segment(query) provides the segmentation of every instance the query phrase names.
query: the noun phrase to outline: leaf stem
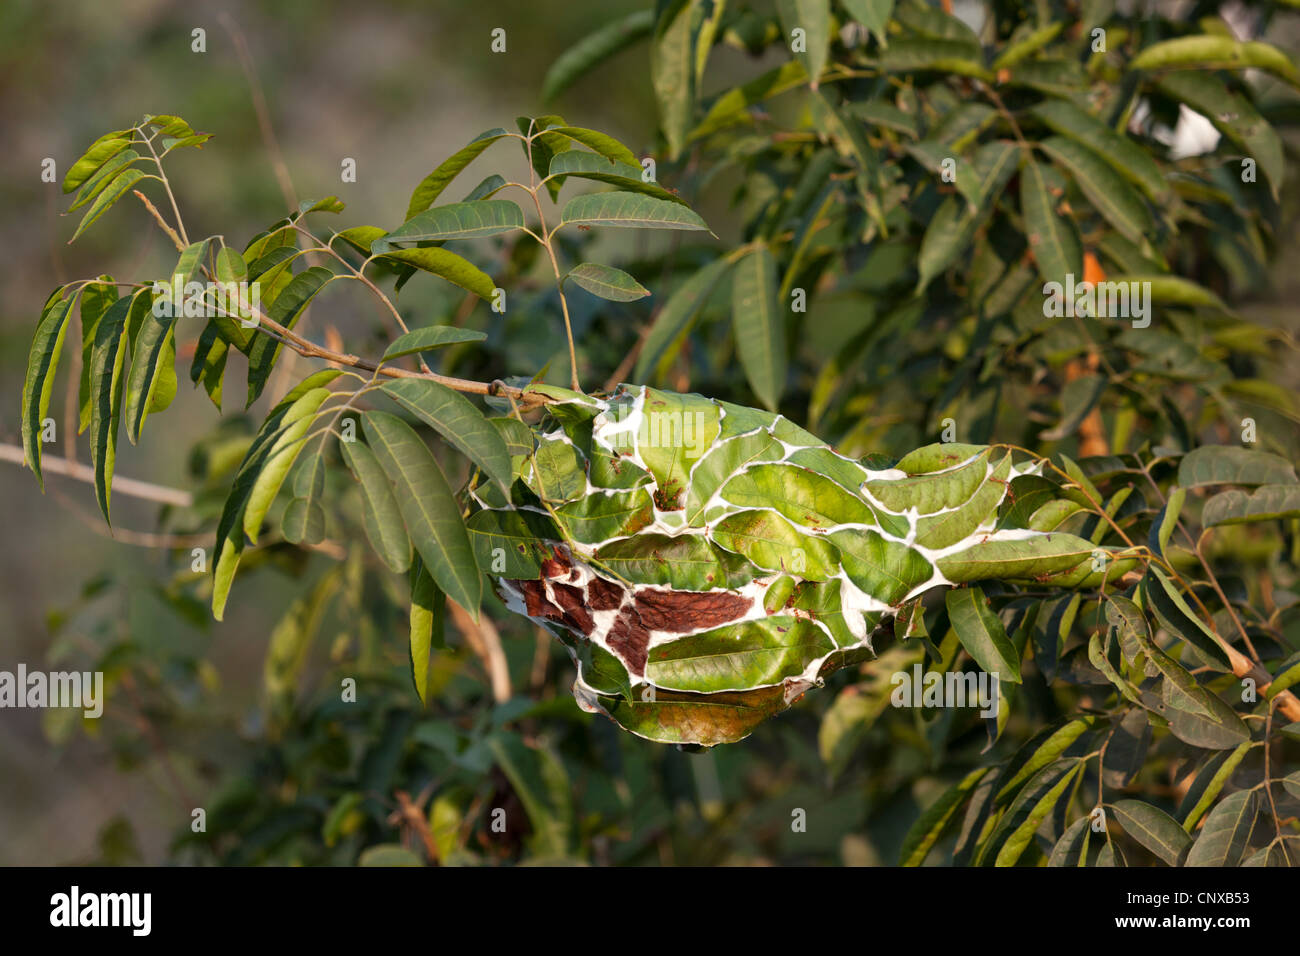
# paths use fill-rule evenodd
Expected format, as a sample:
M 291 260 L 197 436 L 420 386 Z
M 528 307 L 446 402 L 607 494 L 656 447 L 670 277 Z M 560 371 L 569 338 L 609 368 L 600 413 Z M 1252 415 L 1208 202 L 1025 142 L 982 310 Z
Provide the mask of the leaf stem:
M 143 141 L 148 148 L 159 172 L 159 178 L 168 197 L 176 219 L 176 226 L 180 237 L 184 245 L 181 249 L 190 245 L 175 196 L 171 188 L 160 158 L 154 148 L 151 139 L 146 137 Z
M 532 131 L 535 120 L 530 123 L 530 133 L 526 139 L 530 180 L 530 186 L 527 191 L 531 194 L 539 217 L 539 227 L 540 237 L 535 236 L 542 244 L 550 258 L 556 282 L 557 291 L 562 309 L 571 368 L 571 386 L 574 391 L 583 392 L 579 380 L 575 346 L 567 300 L 562 287 L 562 279 L 552 241 L 553 233 L 547 231 L 546 221 L 538 193 L 540 187 L 533 164 L 532 152 L 534 135 Z

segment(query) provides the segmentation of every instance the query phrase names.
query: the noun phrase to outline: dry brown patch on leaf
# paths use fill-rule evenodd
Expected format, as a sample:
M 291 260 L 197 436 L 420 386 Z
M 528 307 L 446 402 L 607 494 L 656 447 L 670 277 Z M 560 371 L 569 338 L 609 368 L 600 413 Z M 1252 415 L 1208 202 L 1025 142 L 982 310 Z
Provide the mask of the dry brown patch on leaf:
M 677 591 L 666 589 L 644 589 L 635 594 L 634 604 L 643 624 L 651 630 L 685 633 L 702 629 L 720 626 L 744 616 L 752 607 L 753 599 L 728 591 L 702 592 Z

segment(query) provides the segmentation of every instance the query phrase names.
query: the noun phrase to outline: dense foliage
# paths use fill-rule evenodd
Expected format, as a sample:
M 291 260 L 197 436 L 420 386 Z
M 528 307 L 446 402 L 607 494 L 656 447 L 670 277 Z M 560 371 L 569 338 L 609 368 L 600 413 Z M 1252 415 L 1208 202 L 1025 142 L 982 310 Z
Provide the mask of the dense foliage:
M 193 504 L 161 510 L 160 532 L 216 544 L 173 549 L 174 574 L 155 593 L 190 622 L 250 599 L 281 601 L 287 610 L 268 642 L 260 723 L 237 728 L 211 688 L 206 643 L 143 642 L 120 628 L 97 583 L 82 614 L 104 616 L 93 658 L 178 749 L 197 746 L 207 827 L 177 837 L 178 858 L 223 862 L 471 861 L 576 858 L 598 862 L 786 860 L 976 864 L 1295 863 L 1300 852 L 1300 774 L 1288 771 L 1300 746 L 1300 641 L 1294 584 L 1300 553 L 1297 410 L 1280 362 L 1295 340 L 1233 310 L 1262 279 L 1292 205 L 1282 137 L 1300 75 L 1278 48 L 1236 39 L 1210 3 L 1177 21 L 1120 16 L 1109 3 L 991 3 L 980 30 L 921 0 L 781 0 L 775 13 L 731 3 L 675 0 L 601 28 L 555 64 L 548 94 L 634 43 L 649 44 L 663 148 L 652 158 L 552 113 L 483 133 L 417 184 L 403 224 L 328 229 L 321 220 L 344 210 L 334 197 L 309 202 L 244 245 L 188 237 L 163 161 L 208 139 L 177 116 L 154 116 L 100 138 L 64 179 L 85 228 L 136 188 L 180 255 L 171 277 L 93 278 L 56 289 L 40 316 L 24 391 L 23 439 L 36 473 L 61 352 L 81 347 L 80 427 L 89 431 L 97 499 L 107 520 L 120 423 L 132 443 L 177 392 L 177 354 L 193 355 L 188 375 L 222 410 L 231 371 L 247 362 L 246 407 L 268 395 L 265 415 L 225 415 L 192 451 Z M 916 454 L 977 461 L 991 497 L 945 547 L 991 535 L 1056 537 L 1071 561 L 945 573 L 954 590 L 890 590 L 867 659 L 850 665 L 741 742 L 690 755 L 625 734 L 567 697 L 574 665 L 503 608 L 484 577 L 535 578 L 572 538 L 528 518 L 586 505 L 599 458 L 583 403 L 617 402 L 622 381 L 670 388 L 674 400 L 740 408 L 787 447 L 830 456 L 804 465 L 856 492 L 844 469 L 915 482 L 941 469 Z M 897 705 L 898 676 L 974 674 L 998 674 L 996 711 Z M 302 317 L 317 293 L 355 281 L 374 297 L 373 325 L 348 340 L 323 341 Z M 775 574 L 788 521 L 712 530 L 711 543 Z M 509 145 L 523 148 L 522 174 L 493 173 L 454 203 L 439 200 L 472 159 Z M 711 57 L 723 46 L 763 59 L 751 81 L 708 96 Z M 1181 158 L 1170 145 L 1184 107 L 1207 117 L 1221 136 L 1214 151 Z M 397 292 L 432 275 L 447 289 L 441 316 L 403 315 Z M 893 578 L 908 558 L 844 547 L 827 557 L 827 573 L 856 561 Z M 494 567 L 494 511 L 508 514 L 528 566 Z M 962 510 L 976 490 L 932 508 L 912 489 L 872 520 Z M 666 706 L 618 677 L 602 689 L 626 717 Z M 723 196 L 739 227 L 733 242 L 715 237 L 694 209 Z M 108 714 L 109 740 L 125 760 L 139 756 L 131 718 Z M 622 246 L 605 240 L 620 227 L 671 230 L 672 242 Z M 774 504 L 799 486 L 770 465 L 752 493 Z M 652 520 L 683 505 L 658 473 Z M 593 516 L 626 532 L 630 509 Z M 225 293 L 258 282 L 260 305 Z M 653 734 L 696 744 L 737 738 Z M 745 677 L 782 689 L 769 668 Z M 727 681 L 678 693 L 732 692 Z

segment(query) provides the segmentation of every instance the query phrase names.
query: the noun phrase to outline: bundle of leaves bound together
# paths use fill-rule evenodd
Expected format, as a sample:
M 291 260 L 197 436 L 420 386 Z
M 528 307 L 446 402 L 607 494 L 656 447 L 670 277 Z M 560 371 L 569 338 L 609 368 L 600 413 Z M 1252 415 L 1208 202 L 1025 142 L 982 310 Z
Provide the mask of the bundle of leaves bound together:
M 544 386 L 547 413 L 533 430 L 534 449 L 516 456 L 509 498 L 497 484 L 483 481 L 470 491 L 475 509 L 466 523 L 481 567 L 491 569 L 507 607 L 543 625 L 565 644 L 578 670 L 573 692 L 580 705 L 649 740 L 706 746 L 743 739 L 761 721 L 784 709 L 837 669 L 872 657 L 871 630 L 932 589 L 983 580 L 1066 587 L 1094 587 L 1117 580 L 1136 565 L 1136 557 L 1116 557 L 1080 537 L 1005 520 L 1017 481 L 1037 473 L 1038 462 L 1015 463 L 1008 448 L 950 443 L 922 447 L 888 469 L 872 469 L 843 456 L 782 416 L 704 397 L 625 385 L 604 399 Z

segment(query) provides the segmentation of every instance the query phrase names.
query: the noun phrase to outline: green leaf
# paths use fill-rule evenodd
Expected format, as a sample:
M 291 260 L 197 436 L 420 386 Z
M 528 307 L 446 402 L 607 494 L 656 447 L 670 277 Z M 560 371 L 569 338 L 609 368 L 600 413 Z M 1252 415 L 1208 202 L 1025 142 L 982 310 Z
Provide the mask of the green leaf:
M 199 148 L 214 136 L 209 133 L 199 133 L 182 137 L 163 137 L 161 140 L 162 150 L 159 157 L 167 156 L 173 149 L 190 147 Z
M 642 286 L 629 274 L 613 267 L 592 263 L 582 263 L 569 271 L 564 278 L 573 282 L 590 293 L 604 299 L 621 302 L 633 301 L 650 295 L 649 291 Z
M 531 429 L 525 424 L 517 419 L 506 417 L 496 417 L 488 419 L 501 435 L 511 457 L 530 455 L 534 451 L 536 443 Z
M 873 183 L 881 182 L 880 159 L 879 154 L 866 137 L 863 125 L 841 111 L 823 91 L 813 91 L 808 101 L 812 123 L 834 147 L 836 152 L 848 160 L 857 168 L 856 185 L 859 200 L 868 214 L 879 226 L 881 217 L 878 200 L 873 190 Z M 828 192 L 821 209 L 828 210 L 835 192 Z M 812 228 L 813 220 L 808 220 L 808 229 Z M 817 187 L 822 188 L 827 177 Z M 916 145 L 910 143 L 909 150 Z M 814 220 L 821 215 L 814 214 Z
M 1273 679 L 1268 686 L 1266 692 L 1266 700 L 1272 700 L 1279 694 L 1300 682 L 1300 651 L 1289 657 L 1278 666 Z
M 807 84 L 809 77 L 802 63 L 792 59 L 749 82 L 726 92 L 713 101 L 704 118 L 690 133 L 687 141 L 692 142 L 727 127 L 754 122 L 749 108 L 772 97 Z
M 1142 702 L 1140 692 L 1110 661 L 1106 647 L 1099 632 L 1094 632 L 1089 636 L 1087 649 L 1089 663 L 1104 675 L 1111 684 L 1131 703 L 1138 704 Z M 1120 742 L 1129 744 L 1136 750 L 1141 739 L 1135 734 L 1127 734 L 1122 725 L 1115 730 Z M 1116 771 L 1108 765 L 1105 769 L 1105 776 L 1108 783 L 1116 775 Z M 1058 640 L 1055 650 L 1059 654 L 1060 644 Z
M 526 462 L 523 477 L 528 487 L 544 501 L 558 503 L 577 498 L 585 494 L 587 487 L 585 464 L 576 448 L 569 442 L 548 439 L 540 441 L 530 460 Z
M 1095 546 L 1090 542 L 1072 535 L 1052 533 L 1019 540 L 991 540 L 978 542 L 967 548 L 938 559 L 939 571 L 952 582 L 959 583 L 984 579 L 1011 580 L 1026 579 L 1033 580 L 1035 576 L 1065 571 L 1091 560 Z M 1109 566 L 1114 567 L 1120 563 L 1112 560 Z
M 1179 465 L 1177 484 L 1186 488 L 1212 484 L 1263 485 L 1283 484 L 1296 485 L 1297 478 L 1294 466 L 1284 458 L 1270 453 L 1233 446 L 1202 446 L 1185 455 Z
M 1159 556 L 1163 557 L 1169 541 L 1176 527 L 1186 496 L 1186 488 L 1176 487 L 1170 491 L 1169 497 L 1152 523 L 1148 538 L 1148 547 Z
M 1179 805 L 1177 814 L 1183 818 L 1182 827 L 1189 833 L 1193 832 L 1201 817 L 1213 802 L 1253 745 L 1250 741 L 1244 741 L 1231 751 L 1220 751 L 1212 755 L 1198 772 Z
M 491 300 L 495 292 L 496 284 L 492 278 L 464 257 L 443 248 L 430 247 L 394 249 L 375 257 L 382 260 L 400 262 L 440 277 L 486 300 Z
M 1166 574 L 1153 564 L 1149 568 L 1143 580 L 1143 593 L 1149 606 L 1167 629 L 1193 646 L 1211 667 L 1224 672 L 1231 671 L 1231 666 L 1221 640 L 1200 618 L 1192 609 Z
M 802 29 L 804 42 L 802 50 L 794 54 L 803 65 L 815 90 L 828 58 L 831 28 L 830 0 L 777 0 L 777 6 L 787 45 L 791 43 L 794 29 Z
M 1300 798 L 1300 770 L 1289 774 L 1285 777 L 1281 781 L 1286 791 L 1293 797 Z
M 888 47 L 886 27 L 894 6 L 894 0 L 841 0 L 841 4 L 853 19 L 860 23 L 876 36 L 882 48 Z
M 1295 86 L 1300 86 L 1300 76 L 1287 54 L 1267 43 L 1239 41 L 1229 36 L 1213 35 L 1197 35 L 1180 37 L 1157 43 L 1141 51 L 1129 64 L 1129 68 L 1135 70 L 1175 70 L 1258 69 L 1271 72 Z
M 293 419 L 271 442 L 248 494 L 242 517 L 242 528 L 250 543 L 257 544 L 262 524 L 285 479 L 307 441 L 308 433 L 315 421 L 315 412 L 326 396 L 318 389 L 303 395 L 301 407 L 286 417 Z M 306 413 L 311 407 L 311 414 Z
M 47 414 L 56 372 L 70 315 L 78 297 L 77 292 L 68 298 L 63 298 L 66 286 L 54 293 L 44 307 L 29 353 L 22 396 L 21 427 L 24 453 L 43 492 L 43 475 L 41 469 L 42 444 L 41 439 L 42 424 Z
M 984 671 L 1012 683 L 1021 683 L 1019 657 L 998 616 L 993 613 L 982 590 L 977 586 L 948 590 L 945 597 L 951 623 L 962 645 Z
M 1208 500 L 1202 512 L 1202 523 L 1206 527 L 1300 517 L 1300 485 L 1286 484 L 1262 485 L 1250 492 L 1239 489 L 1232 489 L 1221 492 Z
M 1182 865 L 1183 860 L 1191 845 L 1191 839 L 1179 824 L 1165 812 L 1149 804 L 1138 800 L 1128 799 L 1115 802 L 1112 811 L 1116 820 L 1127 834 L 1170 866 Z
M 390 252 L 395 242 L 414 242 L 477 238 L 505 233 L 524 226 L 523 212 L 514 201 L 492 199 L 448 204 L 431 208 L 412 217 L 401 226 L 372 243 L 371 250 L 376 255 Z
M 1205 749 L 1231 750 L 1251 738 L 1249 729 L 1239 715 L 1219 697 L 1200 685 L 1192 675 L 1154 644 L 1144 643 L 1142 648 L 1149 660 L 1164 678 L 1160 688 L 1165 716 L 1174 735 L 1188 744 Z
M 687 201 L 653 181 L 645 181 L 643 169 L 639 166 L 613 162 L 600 155 L 582 150 L 568 150 L 555 155 L 548 168 L 548 177 L 561 186 L 569 176 L 605 183 L 617 187 L 620 191 L 641 193 L 660 199 L 684 205 Z
M 362 413 L 362 422 L 370 448 L 394 487 L 400 511 L 415 548 L 434 580 L 448 597 L 460 604 L 477 620 L 482 594 L 482 581 L 459 508 L 435 458 L 413 429 L 396 416 L 376 411 Z
M 260 234 L 248 243 L 244 250 L 243 257 L 250 265 L 277 249 L 287 248 L 296 252 L 297 234 L 290 219 L 281 219 L 267 231 Z
M 1010 87 L 1025 87 L 1045 94 L 1066 97 L 1074 96 L 1078 90 L 1086 86 L 1088 79 L 1077 60 L 1058 57 L 1044 57 L 1023 61 L 1010 69 L 1006 85 Z
M 840 550 L 844 571 L 856 587 L 879 600 L 895 606 L 911 595 L 916 588 L 930 579 L 933 574 L 933 566 L 915 550 L 899 542 L 887 539 L 873 531 L 846 529 L 830 533 L 831 540 Z
M 1228 308 L 1217 295 L 1192 281 L 1178 276 L 1138 274 L 1111 276 L 1111 281 L 1126 283 L 1139 282 L 1148 285 L 1151 302 L 1209 308 L 1227 312 Z
M 654 25 L 654 12 L 650 10 L 637 10 L 595 30 L 564 51 L 553 63 L 547 72 L 542 85 L 542 101 L 548 103 L 581 77 L 602 63 L 652 32 Z
M 411 850 L 397 843 L 377 844 L 368 847 L 362 851 L 357 861 L 357 865 L 363 867 L 420 867 L 424 865 L 420 857 Z
M 486 177 L 465 196 L 462 201 L 469 202 L 490 198 L 497 192 L 506 187 L 508 183 L 506 179 L 500 175 L 495 173 Z M 366 243 L 365 249 L 369 250 L 369 243 L 376 237 L 372 236 Z
M 669 297 L 652 325 L 643 345 L 633 373 L 636 380 L 645 381 L 662 356 L 685 336 L 696 316 L 731 265 L 731 261 L 724 257 L 714 260 L 698 270 Z
M 127 381 L 125 414 L 128 438 L 132 444 L 137 444 L 146 417 L 151 412 L 159 410 L 160 400 L 168 395 L 174 396 L 176 389 L 174 330 L 176 318 L 172 316 L 158 318 L 151 308 L 153 297 L 147 293 L 138 293 L 133 301 L 132 314 L 142 313 L 142 323 L 136 337 L 130 370 Z
M 621 191 L 589 194 L 575 197 L 566 203 L 561 214 L 561 224 L 641 228 L 655 228 L 708 231 L 708 227 L 698 215 L 684 205 L 632 192 Z
M 1061 758 L 1079 739 L 1099 726 L 1103 720 L 1096 716 L 1085 716 L 1072 719 L 1059 726 L 1047 727 L 1038 733 L 1021 748 L 1005 766 L 1002 776 L 998 778 L 999 786 L 994 795 L 994 805 L 1001 805 L 1013 796 L 1040 770 Z
M 611 162 L 636 168 L 638 161 L 629 148 L 610 135 L 594 130 L 578 127 L 561 125 L 547 128 L 546 135 L 562 136 L 588 147 Z
M 1014 39 L 993 62 L 992 67 L 995 72 L 1002 69 L 1008 69 L 1049 44 L 1061 31 L 1064 26 L 1063 22 L 1058 21 L 1029 32 L 1018 39 Z
M 224 283 L 237 283 L 248 279 L 248 267 L 241 253 L 230 247 L 222 245 L 218 250 L 215 256 L 215 267 L 217 281 Z
M 196 346 L 190 372 L 191 381 L 196 385 L 201 383 L 209 397 L 219 412 L 221 409 L 224 370 L 229 351 L 229 343 L 220 333 L 220 329 L 215 321 L 210 321 L 201 334 Z
M 96 198 L 82 219 L 69 242 L 75 241 L 82 233 L 139 181 L 146 177 L 146 173 L 134 168 L 128 168 L 120 173 L 99 192 Z
M 719 30 L 722 26 L 726 12 L 726 0 L 717 0 L 711 3 L 709 12 L 701 17 L 699 27 L 696 34 L 696 47 L 694 73 L 694 79 L 697 86 L 702 83 L 712 49 L 719 38 Z
M 1069 222 L 1057 214 L 1054 200 L 1048 189 L 1047 182 L 1041 167 L 1031 159 L 1027 159 L 1021 169 L 1020 190 L 1021 209 L 1024 216 L 1026 236 L 1041 278 L 1046 282 L 1066 283 L 1066 275 L 1082 277 L 1082 250 L 1077 232 Z
M 187 121 L 176 115 L 170 114 L 162 114 L 156 115 L 146 114 L 140 127 L 147 135 L 149 127 L 153 127 L 160 136 L 183 137 L 193 135 L 194 131 Z
M 171 278 L 174 284 L 178 276 L 182 287 L 189 282 L 197 280 L 200 276 L 204 258 L 208 249 L 209 239 L 203 239 L 188 246 L 181 252 L 176 265 L 173 269 Z M 227 268 L 235 268 L 227 259 Z M 173 309 L 178 307 L 178 303 L 173 303 Z
M 632 491 L 610 494 L 592 494 L 564 504 L 554 512 L 572 539 L 585 544 L 597 544 L 612 538 L 635 534 L 652 523 L 654 519 L 653 502 L 645 488 Z
M 974 46 L 964 40 L 943 39 L 928 37 L 902 36 L 892 41 L 879 58 L 880 69 L 891 72 L 938 71 L 979 79 L 990 83 L 994 77 L 980 62 L 978 45 Z
M 1103 773 L 1105 784 L 1117 789 L 1128 786 L 1144 766 L 1152 738 L 1152 727 L 1146 711 L 1138 705 L 1129 709 L 1113 727 L 1105 743 L 1105 759 Z M 1099 658 L 1110 665 L 1104 653 Z M 1109 673 L 1108 677 L 1114 682 L 1114 677 Z
M 317 501 L 301 497 L 294 497 L 284 509 L 281 521 L 281 532 L 286 541 L 295 544 L 313 545 L 322 541 L 325 535 L 326 517 L 324 510 Z
M 134 149 L 125 149 L 111 158 L 83 184 L 75 200 L 68 210 L 70 212 L 77 210 L 96 197 L 116 176 L 122 170 L 132 165 L 141 157 Z
M 938 39 L 957 40 L 971 47 L 978 47 L 979 42 L 974 30 L 958 17 L 925 4 L 905 3 L 894 9 L 894 17 L 899 23 L 910 31 L 921 36 Z
M 505 129 L 497 128 L 482 133 L 464 147 L 445 160 L 419 183 L 412 194 L 405 217 L 408 221 L 429 208 L 457 175 L 492 144 L 509 134 Z
M 336 214 L 340 213 L 346 208 L 344 203 L 337 196 L 329 196 L 319 199 L 308 199 L 300 201 L 297 216 L 292 218 L 301 218 L 309 214 L 317 212 L 326 212 Z
M 1159 204 L 1165 201 L 1169 188 L 1158 165 L 1147 151 L 1073 103 L 1063 99 L 1049 99 L 1032 109 L 1032 114 L 1055 132 L 1081 143 L 1109 163 L 1123 176 L 1140 187 L 1148 197 Z
M 389 569 L 396 573 L 404 573 L 411 565 L 411 545 L 392 488 L 374 455 L 365 445 L 355 441 L 342 441 L 340 447 L 344 460 L 359 484 L 363 503 L 363 523 L 367 537 L 374 551 Z
M 946 270 L 970 243 L 977 230 L 992 212 L 1006 184 L 1015 170 L 1019 152 L 1013 144 L 1001 141 L 984 144 L 979 148 L 966 175 L 973 180 L 971 195 L 976 197 L 974 207 L 955 196 L 946 198 L 925 230 L 918 259 L 918 290 L 923 290 L 931 280 Z
M 736 588 L 753 578 L 752 571 L 746 563 L 714 547 L 700 534 L 685 534 L 673 536 L 644 533 L 638 536 L 617 540 L 598 549 L 595 556 L 606 567 L 634 584 L 665 586 L 680 590 L 709 590 L 719 587 Z
M 1078 757 L 1059 760 L 1040 770 L 1019 793 L 997 826 L 982 854 L 982 859 L 996 847 L 995 866 L 1013 866 L 1023 854 L 1038 829 L 1082 769 L 1083 761 Z
M 1203 689 L 1183 670 L 1165 658 L 1159 665 L 1165 679 L 1161 689 L 1170 728 L 1174 735 L 1186 743 L 1204 749 L 1232 749 L 1249 738 L 1249 729 L 1235 712 L 1217 696 Z
M 510 455 L 499 433 L 470 401 L 458 392 L 431 380 L 415 378 L 403 378 L 386 382 L 382 391 L 435 430 L 454 446 L 483 469 L 486 474 L 504 487 L 508 487 L 512 479 Z
M 1259 793 L 1253 790 L 1242 790 L 1234 793 L 1225 798 L 1211 811 L 1187 856 L 1185 866 L 1235 867 L 1240 864 L 1249 844 L 1259 810 Z
M 294 496 L 318 501 L 324 493 L 326 468 L 325 451 L 327 436 L 323 436 L 317 445 L 317 453 L 305 460 L 296 468 L 291 486 Z
M 364 225 L 354 227 L 337 232 L 330 240 L 329 244 L 331 248 L 336 240 L 341 240 L 364 256 L 369 257 L 372 243 L 385 235 L 387 231 L 379 227 Z
M 715 543 L 729 551 L 742 555 L 757 568 L 769 571 L 794 572 L 807 581 L 825 581 L 839 571 L 839 552 L 823 538 L 802 534 L 776 512 L 765 510 L 743 510 L 726 516 L 712 526 L 710 536 Z
M 680 155 L 693 114 L 695 99 L 695 34 L 701 11 L 701 0 L 669 0 L 660 6 L 651 46 L 651 70 L 652 82 L 659 108 L 661 126 L 668 144 L 669 158 L 675 160 Z
M 919 137 L 919 127 L 916 117 L 912 114 L 904 111 L 893 103 L 885 99 L 867 100 L 844 105 L 844 111 L 852 116 L 860 118 L 869 124 L 897 131 L 913 139 Z
M 703 693 L 738 691 L 779 684 L 785 679 L 799 676 L 813 663 L 835 650 L 835 645 L 825 631 L 808 621 L 789 616 L 776 615 L 713 629 L 651 646 L 645 668 L 646 678 L 658 688 Z
M 920 866 L 934 845 L 957 819 L 957 813 L 966 802 L 975 787 L 987 773 L 990 768 L 980 767 L 970 772 L 960 781 L 951 787 L 925 810 L 909 830 L 904 838 L 899 857 L 899 865 L 912 867 Z
M 749 735 L 757 725 L 786 707 L 783 688 L 778 686 L 737 693 L 697 694 L 659 691 L 651 701 L 619 698 L 602 702 L 609 716 L 625 729 L 649 740 L 665 743 L 710 746 L 739 741 Z
M 1070 173 L 1091 204 L 1122 234 L 1134 242 L 1140 242 L 1154 227 L 1146 206 L 1131 185 L 1103 159 L 1077 141 L 1061 136 L 1053 136 L 1039 142 L 1038 147 Z
M 1090 840 L 1092 819 L 1086 815 L 1077 820 L 1067 828 L 1053 848 L 1048 861 L 1048 867 L 1078 867 L 1086 864 L 1088 847 Z
M 732 306 L 733 330 L 740 363 L 753 390 L 764 406 L 775 411 L 785 386 L 787 358 L 785 320 L 777 300 L 776 266 L 772 253 L 762 245 L 736 263 L 733 279 Z
M 122 396 L 121 385 L 127 339 L 127 320 L 137 296 L 143 293 L 137 292 L 134 296 L 118 299 L 105 311 L 96 328 L 90 363 L 89 392 L 91 401 L 90 444 L 92 465 L 94 469 L 96 498 L 106 521 L 110 523 L 109 510 Z
M 412 330 L 400 336 L 389 345 L 382 358 L 383 363 L 403 356 L 468 342 L 478 342 L 486 339 L 485 333 L 451 326 L 429 326 Z
M 217 531 L 212 603 L 213 615 L 216 620 L 222 620 L 231 585 L 245 546 L 244 517 L 251 493 L 279 438 L 304 420 L 310 423 L 320 405 L 329 394 L 324 385 L 340 374 L 338 370 L 328 369 L 309 377 L 288 393 L 272 410 L 262 425 L 241 462 L 223 508 Z
M 541 576 L 541 563 L 551 556 L 552 547 L 544 542 L 559 540 L 559 531 L 548 516 L 531 511 L 485 509 L 472 514 L 467 522 L 470 540 L 480 566 L 503 578 L 535 580 Z
M 828 478 L 811 470 L 790 464 L 752 464 L 726 481 L 721 490 L 722 498 L 741 508 L 774 509 L 796 524 L 819 531 L 843 524 L 873 524 L 874 520 L 867 504 Z M 857 534 L 857 529 L 845 529 L 845 535 Z
M 266 313 L 268 319 L 290 330 L 316 294 L 337 276 L 326 268 L 314 266 L 295 276 L 273 302 Z M 251 406 L 261 394 L 275 365 L 282 347 L 279 339 L 267 333 L 255 335 L 249 348 L 248 391 L 246 407 Z
M 413 682 L 421 703 L 428 707 L 428 694 L 429 664 L 436 631 L 441 639 L 445 610 L 445 596 L 425 569 L 422 562 L 418 559 L 411 569 L 411 607 L 409 617 L 409 652 Z M 439 640 L 440 645 L 446 641 Z
M 66 194 L 83 185 L 110 160 L 127 148 L 133 140 L 136 131 L 130 129 L 108 132 L 98 138 L 88 149 L 69 169 L 62 184 L 62 191 Z

